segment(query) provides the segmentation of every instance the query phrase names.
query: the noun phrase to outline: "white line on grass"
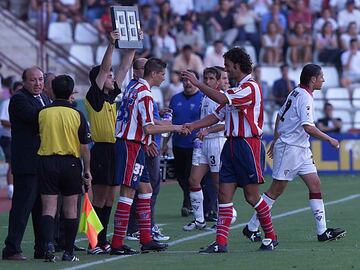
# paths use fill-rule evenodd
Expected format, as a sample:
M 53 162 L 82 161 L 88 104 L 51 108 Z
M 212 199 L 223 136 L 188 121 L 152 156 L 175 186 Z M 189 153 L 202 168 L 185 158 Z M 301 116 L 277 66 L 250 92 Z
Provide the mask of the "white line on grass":
M 87 268 L 93 266 L 104 263 L 106 263 L 122 259 L 133 256 L 138 256 L 136 255 L 128 255 L 124 256 L 117 256 L 112 258 L 108 258 L 96 261 L 74 266 L 74 267 L 63 268 L 62 270 L 74 270 Z M 215 231 L 209 231 L 186 237 L 176 240 L 169 243 L 169 246 L 174 246 L 179 244 L 185 242 L 189 241 L 215 233 Z M 292 211 L 284 212 L 284 213 L 272 216 L 273 220 L 293 215 L 310 210 L 310 207 L 300 208 Z M 332 201 L 325 203 L 325 205 L 332 205 L 337 204 L 358 198 L 360 197 L 360 194 L 354 194 L 341 199 Z M 242 223 L 231 227 L 231 229 L 235 229 L 243 227 L 248 223 Z

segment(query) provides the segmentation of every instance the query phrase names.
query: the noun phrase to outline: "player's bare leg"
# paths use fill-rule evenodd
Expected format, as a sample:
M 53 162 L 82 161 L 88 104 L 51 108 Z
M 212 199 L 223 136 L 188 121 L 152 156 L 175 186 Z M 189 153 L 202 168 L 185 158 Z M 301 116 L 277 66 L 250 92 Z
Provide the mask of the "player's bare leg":
M 300 176 L 307 186 L 309 190 L 309 199 L 310 207 L 315 219 L 317 234 L 318 241 L 322 241 L 320 242 L 335 240 L 341 238 L 347 234 L 345 230 L 338 228 L 332 229 L 334 228 L 327 228 L 326 220 L 324 203 L 322 197 L 321 190 L 321 186 L 320 179 L 317 173 L 309 173 L 311 174 L 302 175 Z
M 192 208 L 193 210 L 194 220 L 182 228 L 186 231 L 190 231 L 196 229 L 204 229 L 206 226 L 205 219 L 204 221 L 203 203 L 204 198 L 202 189 L 201 188 L 201 181 L 208 171 L 209 169 L 207 164 L 201 164 L 196 166 L 194 165 L 192 166 L 190 175 L 189 179 L 190 199 Z

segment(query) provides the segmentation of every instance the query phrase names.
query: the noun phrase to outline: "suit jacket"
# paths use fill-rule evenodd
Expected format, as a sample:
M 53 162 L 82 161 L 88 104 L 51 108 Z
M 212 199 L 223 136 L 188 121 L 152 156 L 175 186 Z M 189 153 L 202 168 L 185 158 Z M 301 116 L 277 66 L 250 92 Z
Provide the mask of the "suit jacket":
M 42 106 L 41 102 L 34 97 L 29 91 L 24 88 L 22 88 L 11 97 L 9 105 L 9 113 L 11 125 L 11 133 L 12 137 L 11 150 L 12 153 L 11 158 L 12 172 L 15 174 L 36 174 L 37 170 L 37 161 L 38 157 L 37 152 L 40 145 L 40 138 L 38 130 L 38 113 Z M 45 104 L 46 105 L 50 104 L 50 99 L 42 93 L 41 95 L 42 99 Z

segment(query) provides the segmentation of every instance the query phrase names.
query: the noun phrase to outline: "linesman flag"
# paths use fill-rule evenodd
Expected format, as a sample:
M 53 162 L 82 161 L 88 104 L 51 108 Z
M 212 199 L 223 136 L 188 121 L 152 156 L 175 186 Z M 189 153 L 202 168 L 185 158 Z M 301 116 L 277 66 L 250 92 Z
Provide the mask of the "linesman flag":
M 86 191 L 84 198 L 84 202 L 83 202 L 81 214 L 79 228 L 78 232 L 83 232 L 86 234 L 89 241 L 91 248 L 95 248 L 98 242 L 97 237 L 98 233 L 103 230 L 103 226 L 100 221 L 94 209 L 93 208 L 91 203 L 87 192 Z

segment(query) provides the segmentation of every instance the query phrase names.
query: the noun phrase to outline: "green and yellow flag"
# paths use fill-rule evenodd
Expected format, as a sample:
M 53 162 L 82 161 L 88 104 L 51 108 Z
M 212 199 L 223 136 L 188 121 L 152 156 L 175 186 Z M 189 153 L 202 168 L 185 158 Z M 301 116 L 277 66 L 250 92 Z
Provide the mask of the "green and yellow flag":
M 79 232 L 83 232 L 87 235 L 91 248 L 95 248 L 98 242 L 97 237 L 98 233 L 103 230 L 103 226 L 100 221 L 94 209 L 93 208 L 88 196 L 88 194 L 86 191 L 85 195 L 81 213 L 79 228 Z

